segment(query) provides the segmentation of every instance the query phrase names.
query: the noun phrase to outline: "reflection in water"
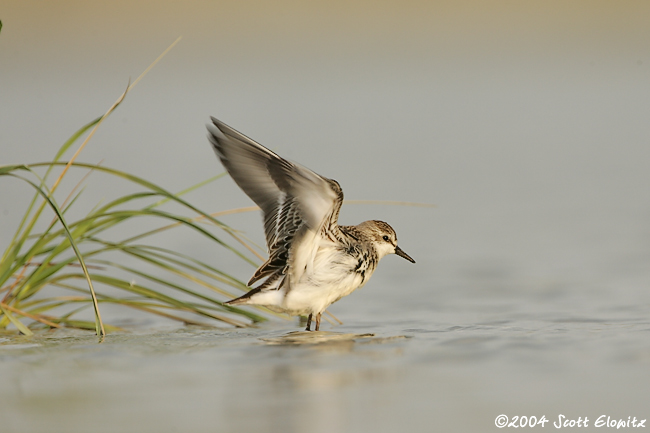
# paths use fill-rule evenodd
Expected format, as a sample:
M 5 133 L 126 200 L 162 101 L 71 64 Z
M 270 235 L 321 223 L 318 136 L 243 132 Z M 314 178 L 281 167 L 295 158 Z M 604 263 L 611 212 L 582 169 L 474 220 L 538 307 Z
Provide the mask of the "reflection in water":
M 360 334 L 339 333 L 323 331 L 296 331 L 277 337 L 271 337 L 263 338 L 261 339 L 269 344 L 289 344 L 302 345 L 309 344 L 330 346 L 330 345 L 338 343 L 352 343 L 357 339 L 373 337 L 375 335 L 370 333 Z
M 399 374 L 395 367 L 383 363 L 401 357 L 402 351 L 387 347 L 378 348 L 384 343 L 393 343 L 393 338 L 371 338 L 373 334 L 342 334 L 322 332 L 299 332 L 262 339 L 271 345 L 256 350 L 261 357 L 252 365 L 231 375 L 230 386 L 238 396 L 227 410 L 237 414 L 235 425 L 242 431 L 274 431 L 299 432 L 307 430 L 311 432 L 333 432 L 344 431 L 350 420 L 350 405 L 355 406 L 354 399 L 359 389 L 374 389 L 380 392 L 362 393 L 362 397 L 371 402 L 384 394 L 392 395 L 394 383 Z M 246 400 L 250 401 L 251 405 L 241 403 Z

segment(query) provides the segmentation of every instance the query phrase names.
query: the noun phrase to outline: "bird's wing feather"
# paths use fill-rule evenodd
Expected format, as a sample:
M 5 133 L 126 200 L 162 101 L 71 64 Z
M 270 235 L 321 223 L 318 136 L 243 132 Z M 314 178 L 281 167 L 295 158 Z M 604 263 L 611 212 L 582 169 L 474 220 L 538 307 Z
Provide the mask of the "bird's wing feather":
M 261 208 L 264 216 L 265 235 L 270 257 L 268 261 L 253 275 L 250 284 L 280 269 L 284 269 L 290 261 L 291 246 L 298 244 L 308 231 L 317 234 L 321 232 L 325 223 L 327 231 L 338 231 L 337 219 L 343 197 L 341 189 L 335 181 L 325 178 L 302 166 L 289 162 L 263 146 L 220 121 L 212 117 L 213 125 L 208 125 L 209 138 L 218 156 L 234 180 L 247 195 Z

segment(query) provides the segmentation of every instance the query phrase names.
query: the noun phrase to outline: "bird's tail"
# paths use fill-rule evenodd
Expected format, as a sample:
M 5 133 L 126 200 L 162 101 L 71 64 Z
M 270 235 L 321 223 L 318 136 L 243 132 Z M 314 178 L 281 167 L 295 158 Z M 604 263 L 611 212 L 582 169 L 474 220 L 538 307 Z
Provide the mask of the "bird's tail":
M 237 298 L 225 302 L 225 304 L 230 305 L 243 305 L 250 304 L 251 298 L 253 296 L 261 291 L 261 288 L 256 288 L 251 290 L 245 294 Z
M 245 294 L 239 297 L 226 302 L 227 305 L 265 305 L 270 300 L 266 298 L 275 298 L 277 293 L 279 292 L 282 287 L 286 277 L 280 274 L 270 276 L 262 285 L 254 288 Z M 270 296 L 261 296 L 267 294 Z

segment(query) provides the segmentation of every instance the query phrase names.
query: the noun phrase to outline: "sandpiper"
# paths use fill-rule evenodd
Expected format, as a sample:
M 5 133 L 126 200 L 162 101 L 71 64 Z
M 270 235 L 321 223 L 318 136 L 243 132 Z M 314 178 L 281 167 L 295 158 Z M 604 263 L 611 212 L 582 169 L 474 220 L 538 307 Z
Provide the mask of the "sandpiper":
M 249 287 L 261 280 L 265 281 L 242 296 L 225 303 L 232 305 L 260 305 L 292 315 L 308 316 L 306 331 L 310 330 L 311 322 L 314 317 L 316 332 L 320 327 L 321 315 L 328 306 L 361 287 L 368 281 L 381 258 L 393 253 L 411 262 L 416 262 L 398 246 L 396 233 L 388 223 L 375 220 L 367 221 L 355 226 L 338 226 L 338 218 L 343 199 L 343 192 L 338 182 L 321 176 L 298 164 L 290 162 L 215 118 L 211 117 L 213 124 L 208 126 L 209 139 L 222 163 L 236 183 L 262 209 L 269 259 L 257 269 L 248 283 Z

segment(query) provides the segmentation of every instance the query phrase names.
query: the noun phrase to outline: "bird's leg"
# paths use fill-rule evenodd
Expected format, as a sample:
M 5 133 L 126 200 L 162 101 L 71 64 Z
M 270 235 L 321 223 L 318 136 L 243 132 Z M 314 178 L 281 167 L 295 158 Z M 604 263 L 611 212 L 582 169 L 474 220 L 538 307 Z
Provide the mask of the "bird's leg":
M 309 314 L 308 318 L 307 319 L 307 325 L 305 330 L 308 331 L 310 331 L 310 329 L 312 318 L 312 314 Z
M 321 319 L 321 313 L 317 313 L 315 321 L 316 319 L 315 331 L 319 331 Z

